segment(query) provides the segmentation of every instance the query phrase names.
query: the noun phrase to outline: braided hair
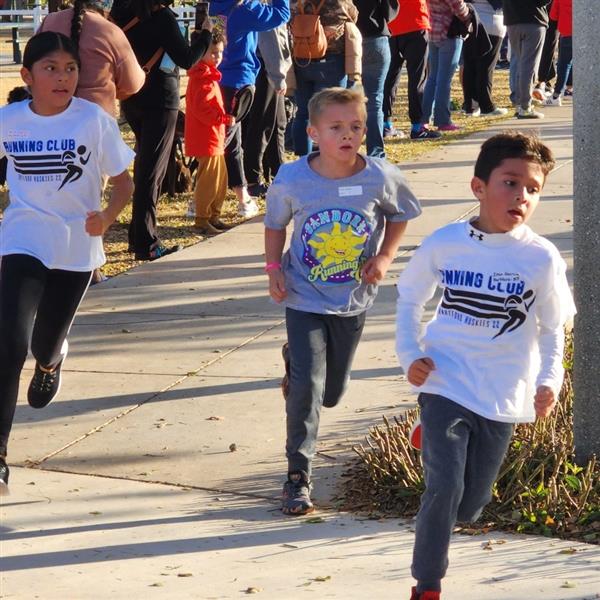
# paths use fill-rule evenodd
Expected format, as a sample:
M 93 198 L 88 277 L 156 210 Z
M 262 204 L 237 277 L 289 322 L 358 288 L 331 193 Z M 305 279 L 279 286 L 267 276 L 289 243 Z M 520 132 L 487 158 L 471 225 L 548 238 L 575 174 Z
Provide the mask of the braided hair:
M 79 49 L 79 43 L 82 27 L 84 14 L 87 7 L 87 0 L 75 0 L 73 7 L 73 17 L 71 23 L 70 37 L 76 49 Z

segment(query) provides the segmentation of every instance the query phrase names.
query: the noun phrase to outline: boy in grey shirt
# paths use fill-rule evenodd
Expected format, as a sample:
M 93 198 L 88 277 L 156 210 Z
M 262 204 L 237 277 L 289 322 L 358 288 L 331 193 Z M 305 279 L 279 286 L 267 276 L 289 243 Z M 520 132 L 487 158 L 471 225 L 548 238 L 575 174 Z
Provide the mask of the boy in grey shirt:
M 288 341 L 283 350 L 286 367 L 283 389 L 286 401 L 288 478 L 283 489 L 282 509 L 285 514 L 302 515 L 314 510 L 310 497 L 311 465 L 315 450 L 321 406 L 334 407 L 342 396 L 348 382 L 352 360 L 364 326 L 366 311 L 373 303 L 377 289 L 395 256 L 408 220 L 420 215 L 420 205 L 408 187 L 398 168 L 382 159 L 366 157 L 358 153 L 366 128 L 365 98 L 359 91 L 330 87 L 318 93 L 310 100 L 308 134 L 319 146 L 319 151 L 282 166 L 267 195 L 267 212 L 265 218 L 266 271 L 269 277 L 269 291 L 272 298 L 286 307 L 286 322 Z M 294 227 L 288 251 L 282 256 L 286 238 L 286 227 L 293 219 Z

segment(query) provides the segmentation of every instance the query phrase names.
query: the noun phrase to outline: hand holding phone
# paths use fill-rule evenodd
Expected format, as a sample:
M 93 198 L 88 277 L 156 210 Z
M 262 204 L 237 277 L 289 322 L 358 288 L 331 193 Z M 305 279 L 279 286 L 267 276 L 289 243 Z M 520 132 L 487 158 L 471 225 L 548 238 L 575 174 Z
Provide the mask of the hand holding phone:
M 205 27 L 205 23 L 208 18 L 209 4 L 208 2 L 199 2 L 196 4 L 195 19 L 195 29 L 199 31 Z

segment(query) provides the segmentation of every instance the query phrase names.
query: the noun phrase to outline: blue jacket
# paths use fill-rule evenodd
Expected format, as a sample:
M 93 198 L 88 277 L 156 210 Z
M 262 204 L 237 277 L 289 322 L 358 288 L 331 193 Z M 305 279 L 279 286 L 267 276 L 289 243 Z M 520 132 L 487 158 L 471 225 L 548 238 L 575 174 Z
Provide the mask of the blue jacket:
M 260 66 L 256 53 L 258 32 L 271 30 L 289 21 L 290 17 L 289 0 L 272 0 L 271 5 L 264 4 L 258 0 L 244 0 L 238 7 L 238 0 L 211 0 L 210 5 L 210 16 L 226 16 L 226 33 L 227 41 L 222 62 L 219 68 L 222 74 L 222 85 L 238 89 L 246 85 L 254 85 Z

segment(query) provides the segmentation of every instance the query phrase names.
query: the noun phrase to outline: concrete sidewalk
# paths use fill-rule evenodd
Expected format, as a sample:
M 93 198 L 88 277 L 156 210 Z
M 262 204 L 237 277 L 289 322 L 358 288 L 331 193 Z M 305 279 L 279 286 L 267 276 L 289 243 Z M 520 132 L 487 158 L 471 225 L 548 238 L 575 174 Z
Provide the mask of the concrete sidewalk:
M 377 522 L 331 511 L 334 490 L 355 443 L 363 440 L 369 426 L 415 405 L 415 398 L 400 371 L 393 352 L 395 280 L 417 244 L 434 229 L 477 210 L 469 186 L 474 159 L 489 131 L 456 142 L 402 167 L 424 209 L 424 216 L 410 224 L 404 245 L 371 313 L 357 354 L 349 393 L 335 410 L 324 411 L 314 475 L 320 522 L 282 517 L 277 505 L 286 467 L 284 452 L 284 407 L 279 387 L 282 370 L 280 348 L 285 336 L 282 309 L 267 300 L 260 218 L 164 259 L 140 267 L 91 289 L 73 326 L 61 397 L 42 412 L 29 409 L 24 396 L 33 363 L 24 372 L 10 450 L 12 495 L 2 501 L 2 598 L 40 599 L 235 598 L 254 591 L 262 598 L 408 598 L 410 586 L 411 523 L 394 519 Z M 523 600 L 543 596 L 545 600 L 600 598 L 600 547 L 505 534 L 453 539 L 450 575 L 444 585 L 445 600 Z M 546 119 L 536 123 L 507 121 L 500 127 L 535 128 L 554 150 L 558 163 L 531 226 L 557 244 L 570 266 L 572 261 L 572 118 L 570 106 L 546 109 Z

